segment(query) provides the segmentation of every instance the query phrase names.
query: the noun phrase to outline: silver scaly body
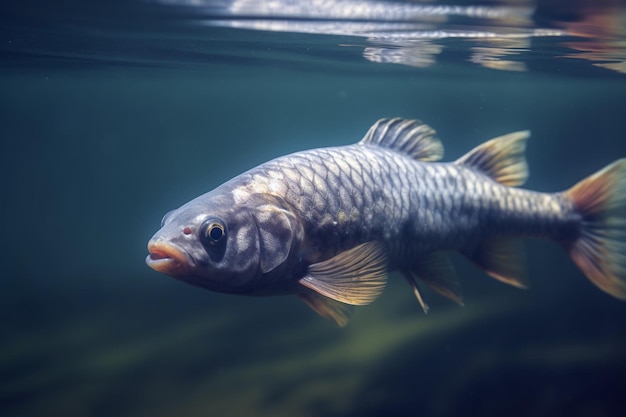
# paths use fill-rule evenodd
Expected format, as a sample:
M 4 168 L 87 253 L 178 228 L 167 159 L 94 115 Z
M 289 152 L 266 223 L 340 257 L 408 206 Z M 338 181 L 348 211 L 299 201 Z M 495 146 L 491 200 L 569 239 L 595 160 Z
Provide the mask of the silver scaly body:
M 469 250 L 487 237 L 518 236 L 541 237 L 561 240 L 562 236 L 575 234 L 580 220 L 571 203 L 559 194 L 541 193 L 504 186 L 472 168 L 452 163 L 421 162 L 391 149 L 364 144 L 343 147 L 314 149 L 275 159 L 235 178 L 231 184 L 234 204 L 242 204 L 253 194 L 267 194 L 279 197 L 302 222 L 304 229 L 304 246 L 309 248 L 305 259 L 311 263 L 322 261 L 356 245 L 373 240 L 382 241 L 388 246 L 389 269 L 410 268 L 422 256 L 437 250 Z

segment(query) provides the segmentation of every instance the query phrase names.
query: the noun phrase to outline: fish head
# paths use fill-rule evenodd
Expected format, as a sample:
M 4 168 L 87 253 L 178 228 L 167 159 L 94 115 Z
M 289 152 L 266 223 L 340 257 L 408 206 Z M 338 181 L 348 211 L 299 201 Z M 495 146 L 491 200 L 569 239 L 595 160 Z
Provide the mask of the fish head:
M 262 292 L 265 287 L 275 286 L 275 280 L 282 275 L 292 250 L 297 244 L 300 228 L 296 218 L 290 211 L 264 199 L 251 199 L 243 204 L 236 204 L 232 200 L 219 195 L 213 196 L 209 194 L 196 199 L 165 215 L 160 229 L 148 243 L 149 254 L 145 261 L 151 268 L 188 283 L 215 291 L 233 293 L 247 293 Z

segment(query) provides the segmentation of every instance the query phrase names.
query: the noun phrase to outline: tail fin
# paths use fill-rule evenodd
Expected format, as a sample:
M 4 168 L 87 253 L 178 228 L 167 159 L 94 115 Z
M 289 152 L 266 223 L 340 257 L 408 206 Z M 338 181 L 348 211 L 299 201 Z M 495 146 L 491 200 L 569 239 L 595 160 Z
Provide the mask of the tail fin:
M 622 300 L 626 300 L 626 157 L 611 164 L 600 171 L 581 181 L 565 193 L 574 203 L 582 217 L 582 226 L 579 237 L 567 247 L 570 255 L 577 265 L 593 283 L 606 292 Z

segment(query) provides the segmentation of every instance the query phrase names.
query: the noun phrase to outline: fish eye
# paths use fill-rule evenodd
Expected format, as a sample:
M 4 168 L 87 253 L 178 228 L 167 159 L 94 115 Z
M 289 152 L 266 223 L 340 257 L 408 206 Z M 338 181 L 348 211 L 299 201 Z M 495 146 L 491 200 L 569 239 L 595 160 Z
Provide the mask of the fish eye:
M 225 227 L 222 222 L 216 219 L 209 219 L 204 222 L 201 231 L 201 236 L 205 243 L 212 245 L 216 245 L 221 243 L 225 240 L 226 234 Z

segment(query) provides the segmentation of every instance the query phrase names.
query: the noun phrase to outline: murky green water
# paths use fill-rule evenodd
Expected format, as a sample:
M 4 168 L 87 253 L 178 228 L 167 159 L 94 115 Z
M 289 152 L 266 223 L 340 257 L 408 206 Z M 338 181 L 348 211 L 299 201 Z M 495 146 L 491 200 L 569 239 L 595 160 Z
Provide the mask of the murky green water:
M 526 292 L 493 281 L 460 256 L 454 258 L 463 285 L 466 306 L 461 308 L 425 290 L 431 312 L 425 316 L 402 278 L 393 274 L 384 295 L 371 306 L 358 308 L 349 326 L 341 329 L 320 318 L 295 297 L 249 298 L 213 293 L 188 286 L 145 267 L 146 245 L 164 213 L 259 163 L 296 150 L 356 142 L 378 117 L 420 118 L 434 127 L 446 148 L 446 160 L 453 160 L 484 140 L 513 130 L 530 129 L 528 189 L 561 191 L 615 159 L 626 156 L 626 78 L 619 70 L 623 49 L 623 9 L 609 14 L 569 14 L 568 29 L 536 13 L 525 24 L 479 21 L 426 22 L 448 33 L 492 30 L 500 43 L 486 43 L 477 35 L 429 39 L 397 26 L 384 30 L 411 36 L 409 42 L 346 29 L 349 20 L 332 15 L 314 18 L 341 30 L 301 29 L 228 24 L 193 24 L 215 15 L 153 2 L 83 6 L 69 2 L 65 8 L 31 2 L 6 7 L 0 49 L 0 156 L 3 271 L 0 280 L 0 413 L 4 416 L 47 415 L 135 416 L 206 415 L 260 416 L 527 415 L 619 416 L 623 409 L 626 378 L 626 305 L 599 291 L 585 279 L 559 247 L 545 242 L 526 242 L 532 288 Z M 425 23 L 405 9 L 398 18 L 358 14 L 357 23 Z M 538 29 L 569 31 L 560 35 L 535 36 Z M 402 60 L 379 62 L 367 56 L 404 56 Z M 519 34 L 519 44 L 503 44 L 506 34 Z M 491 57 L 480 63 L 475 58 L 479 52 Z M 539 10 L 556 15 L 546 2 Z M 293 16 L 281 16 L 282 23 L 293 23 Z

